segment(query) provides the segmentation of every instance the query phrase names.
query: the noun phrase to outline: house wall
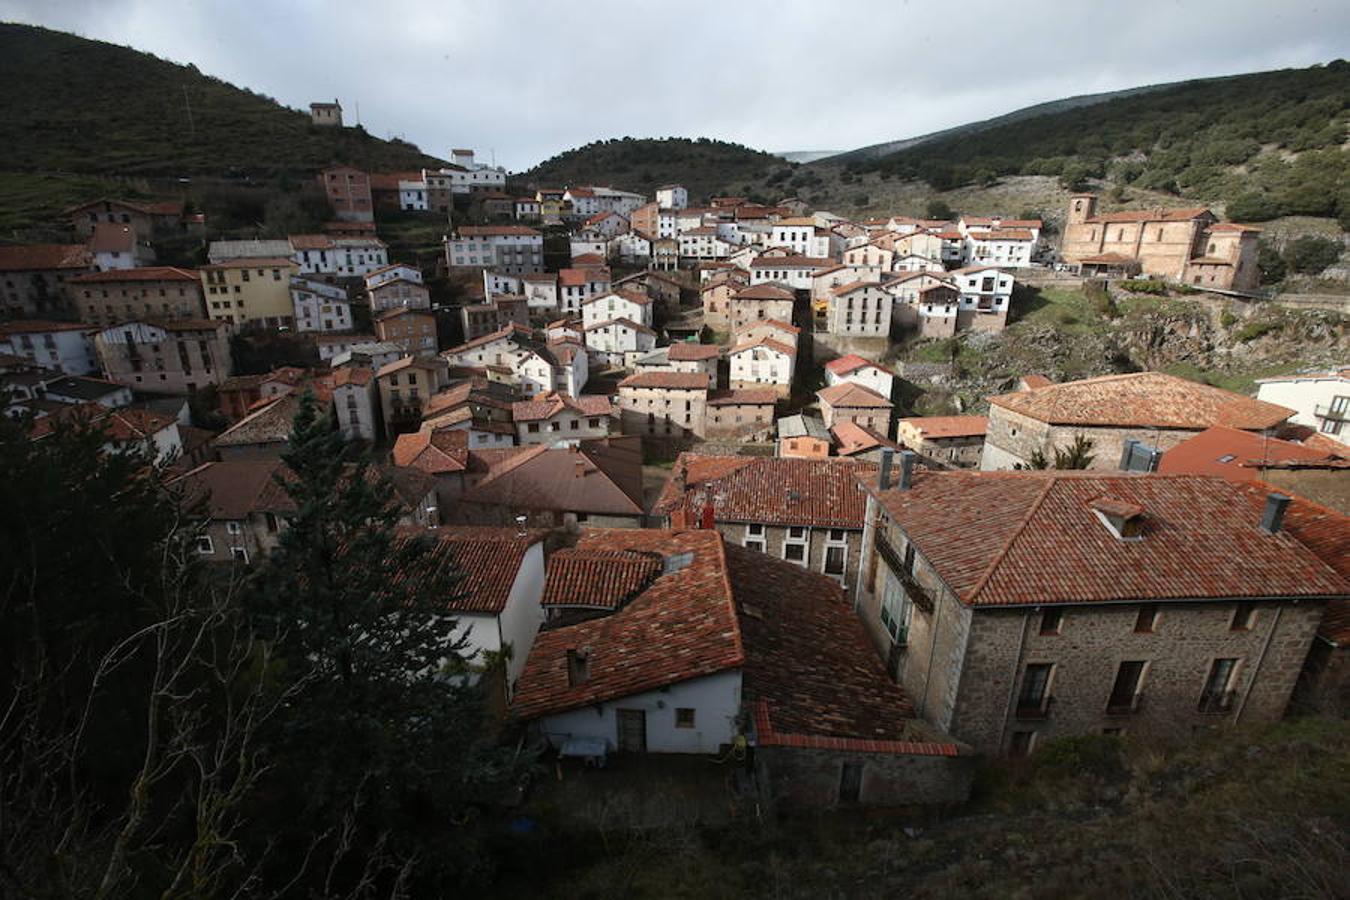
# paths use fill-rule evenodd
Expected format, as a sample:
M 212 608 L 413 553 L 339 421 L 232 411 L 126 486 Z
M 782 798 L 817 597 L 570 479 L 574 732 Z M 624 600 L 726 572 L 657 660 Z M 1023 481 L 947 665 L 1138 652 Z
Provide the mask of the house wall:
M 728 303 L 728 325 L 733 331 L 763 320 L 773 320 L 789 323 L 793 321 L 794 301 L 790 300 L 738 299 L 733 295 Z
M 784 458 L 796 458 L 819 459 L 828 458 L 831 447 L 830 441 L 808 436 L 797 436 L 788 438 L 781 438 L 778 442 L 777 456 Z
M 541 602 L 545 578 L 544 544 L 540 541 L 530 546 L 526 552 L 507 599 L 506 605 L 498 619 L 502 640 L 511 647 L 512 655 L 507 663 L 508 691 L 513 692 L 515 683 L 523 672 L 529 653 L 539 629 L 545 617 Z
M 198 281 L 171 280 L 132 282 L 110 282 L 84 281 L 68 284 L 67 288 L 76 308 L 78 319 L 93 325 L 106 326 L 123 321 L 151 318 L 205 318 L 201 285 Z
M 659 436 L 692 433 L 702 437 L 705 425 L 706 390 L 692 390 L 620 387 L 618 397 L 622 433 Z
M 846 593 L 851 593 L 855 587 L 856 575 L 861 558 L 862 529 L 831 529 L 823 527 L 800 526 L 805 528 L 808 551 L 804 568 L 817 573 L 826 574 L 839 581 Z M 785 550 L 790 527 L 758 523 L 763 527 L 764 553 L 777 559 L 786 559 Z M 714 524 L 728 542 L 745 547 L 747 540 L 759 540 L 749 534 L 752 523 L 718 520 Z M 839 574 L 825 573 L 826 546 L 845 546 L 845 571 Z M 831 539 L 831 531 L 842 532 L 843 541 Z
M 862 767 L 862 781 L 857 806 L 879 807 L 962 803 L 968 799 L 976 765 L 974 756 L 932 756 L 795 748 L 771 746 L 756 748 L 755 758 L 759 782 L 767 787 L 767 802 L 787 811 L 839 808 L 839 791 L 844 764 L 855 764 Z
M 518 444 L 525 446 L 574 440 L 601 438 L 609 435 L 610 415 L 585 416 L 568 409 L 563 409 L 550 419 L 533 422 L 516 422 Z
M 769 427 L 773 424 L 775 406 L 770 404 L 721 403 L 707 406 L 703 437 L 724 437 L 737 436 Z
M 1329 407 L 1337 396 L 1350 396 L 1350 378 L 1330 376 L 1319 378 L 1308 377 L 1299 379 L 1279 380 L 1258 384 L 1257 399 L 1296 410 L 1290 421 L 1297 424 L 1320 429 L 1323 421 L 1315 416 L 1316 406 Z M 1350 430 L 1339 438 L 1343 440 L 1350 436 Z
M 731 742 L 739 731 L 737 724 L 741 694 L 741 674 L 739 669 L 669 685 L 663 690 L 650 691 L 542 718 L 538 721 L 539 730 L 552 746 L 558 747 L 569 737 L 604 738 L 612 751 L 617 747 L 617 709 L 640 709 L 646 712 L 647 751 L 653 753 L 687 753 L 712 754 Z M 695 728 L 677 728 L 675 724 L 677 708 L 693 708 L 695 712 Z
M 1199 433 L 1199 429 L 1145 429 L 1063 426 L 1049 425 L 1041 421 L 996 405 L 991 405 L 980 465 L 981 470 L 1012 469 L 1016 464 L 1028 465 L 1034 451 L 1039 449 L 1053 465 L 1055 448 L 1069 448 L 1080 434 L 1093 441 L 1092 453 L 1094 458 L 1089 468 L 1095 470 L 1113 470 L 1118 468 L 1125 440 L 1136 439 L 1165 451 Z

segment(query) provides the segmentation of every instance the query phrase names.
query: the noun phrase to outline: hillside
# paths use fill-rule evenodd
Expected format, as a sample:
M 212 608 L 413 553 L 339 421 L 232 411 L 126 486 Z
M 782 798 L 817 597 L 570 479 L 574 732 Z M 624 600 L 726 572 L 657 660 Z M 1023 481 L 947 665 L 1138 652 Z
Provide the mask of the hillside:
M 196 174 L 310 172 L 337 160 L 376 170 L 410 168 L 436 161 L 411 144 L 381 140 L 355 128 L 329 129 L 311 127 L 308 114 L 281 106 L 271 98 L 236 87 L 198 71 L 132 49 L 30 26 L 0 23 L 0 83 L 24 89 L 5 91 L 0 107 L 0 143 L 5 149 L 2 166 L 9 171 L 53 171 L 97 174 L 190 176 Z
M 959 137 L 1041 116 L 1174 87 L 1176 83 L 1169 83 L 1094 94 L 1082 95 L 1041 103 L 1019 109 L 1010 113 L 909 138 L 879 143 L 817 159 L 827 159 L 832 163 L 844 164 L 878 159 L 938 139 Z M 807 163 L 817 160 L 793 160 Z
M 734 189 L 737 185 L 761 179 L 776 166 L 785 165 L 782 158 L 737 144 L 703 138 L 694 139 L 680 138 L 651 139 L 627 137 L 594 142 L 558 155 L 521 174 L 519 178 L 532 186 L 565 186 L 569 184 L 602 184 L 651 195 L 661 184 L 680 183 L 689 190 L 691 202 Z
M 1350 222 L 1350 155 L 1345 148 L 1347 112 L 1350 108 L 1350 64 L 1339 60 L 1326 65 L 1186 83 L 947 136 L 939 136 L 875 159 L 855 159 L 840 167 L 839 156 L 810 165 L 824 184 L 837 177 L 844 185 L 870 170 L 884 179 L 920 179 L 939 192 L 963 185 L 989 184 L 1009 175 L 1056 176 L 1069 188 L 1085 187 L 1091 179 L 1104 179 L 1111 185 L 1166 193 L 1226 206 L 1231 219 L 1261 221 L 1284 215 L 1340 216 L 1343 226 Z

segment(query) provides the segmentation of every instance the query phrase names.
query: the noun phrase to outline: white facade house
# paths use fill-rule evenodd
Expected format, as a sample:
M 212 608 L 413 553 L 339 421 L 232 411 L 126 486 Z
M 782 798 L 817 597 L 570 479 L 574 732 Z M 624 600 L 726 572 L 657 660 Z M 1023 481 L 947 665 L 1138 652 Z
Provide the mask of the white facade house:
M 834 260 L 827 259 L 797 256 L 765 256 L 761 255 L 752 262 L 750 268 L 752 285 L 773 282 L 777 282 L 794 290 L 811 290 L 813 273 L 823 268 L 827 268 L 835 264 Z
M 660 208 L 658 212 L 657 220 L 658 226 L 658 232 L 656 236 L 660 238 L 672 238 L 677 236 L 678 232 L 679 213 L 673 209 Z
M 782 395 L 787 395 L 790 391 L 795 369 L 796 349 L 766 336 L 734 346 L 728 351 L 730 388 L 734 389 L 756 387 L 772 387 Z
M 499 226 L 464 226 L 446 241 L 447 266 L 456 267 L 469 267 L 488 266 L 509 274 L 521 274 L 543 271 L 543 238 L 541 233 L 527 226 L 515 225 Z
M 558 342 L 539 347 L 523 347 L 513 367 L 519 388 L 524 395 L 533 396 L 555 392 L 578 396 L 588 380 L 589 362 L 585 349 L 580 343 Z
M 556 273 L 535 273 L 521 276 L 521 289 L 519 293 L 526 297 L 527 306 L 530 311 L 553 311 L 558 309 L 558 277 Z
M 524 285 L 523 276 L 502 273 L 491 269 L 484 269 L 482 273 L 485 299 L 490 301 L 494 297 L 502 294 L 515 296 L 524 295 Z
M 506 665 L 508 697 L 524 668 L 531 648 L 545 617 L 541 603 L 545 574 L 543 533 L 530 531 L 523 537 L 515 537 L 515 529 L 501 529 L 502 535 L 497 540 L 513 540 L 516 545 L 528 545 L 513 555 L 510 567 L 516 570 L 508 576 L 510 584 L 491 585 L 491 592 L 494 598 L 504 592 L 506 597 L 492 604 L 494 609 L 486 612 L 478 610 L 476 601 L 473 608 L 457 608 L 452 602 L 452 613 L 467 641 L 462 655 L 473 665 L 484 665 L 486 654 L 497 654 L 507 647 L 511 650 Z M 443 528 L 434 533 L 439 540 L 451 542 L 481 540 L 482 529 L 465 529 L 462 539 L 453 528 Z M 464 554 L 464 559 L 495 558 L 497 554 Z
M 97 329 L 78 323 L 47 322 L 36 320 L 16 320 L 0 325 L 0 351 L 27 359 L 37 366 L 59 370 L 69 375 L 84 375 L 99 370 L 92 336 Z
M 464 149 L 452 149 L 450 158 L 451 166 L 439 170 L 440 174 L 449 176 L 452 193 L 465 194 L 491 190 L 500 190 L 505 187 L 506 173 L 504 168 L 480 163 L 475 160 L 474 150 Z
M 656 334 L 649 326 L 624 318 L 619 318 L 599 322 L 584 328 L 587 351 L 609 366 L 624 366 L 631 357 L 651 351 L 655 347 Z
M 671 184 L 657 189 L 655 196 L 658 206 L 663 209 L 678 210 L 686 208 L 688 204 L 688 192 L 684 186 Z
M 644 264 L 650 260 L 652 252 L 651 240 L 640 232 L 632 231 L 618 235 L 610 240 L 607 248 L 609 256 L 614 257 L 627 264 Z
M 654 753 L 712 754 L 733 741 L 739 730 L 737 723 L 740 705 L 742 683 L 740 669 L 724 672 L 671 684 L 660 689 L 636 694 L 544 717 L 539 720 L 541 733 L 553 746 L 560 747 L 568 738 L 587 737 L 605 741 L 612 749 L 619 731 L 617 710 L 623 710 L 626 717 L 640 711 L 644 721 L 646 751 Z M 677 718 L 679 710 L 692 710 L 693 727 L 684 726 Z
M 419 284 L 423 283 L 423 275 L 417 267 L 405 264 L 391 264 L 366 273 L 364 277 L 365 285 L 368 291 L 388 282 L 400 279 Z
M 608 238 L 601 234 L 587 231 L 569 236 L 569 244 L 570 258 L 575 259 L 581 256 L 594 255 L 605 259 L 608 249 Z
M 645 295 L 621 289 L 599 294 L 585 301 L 581 307 L 583 327 L 618 318 L 625 318 L 649 327 L 653 324 L 653 301 Z
M 966 234 L 963 250 L 963 259 L 969 265 L 984 265 L 1014 267 L 1025 267 L 1031 265 L 1032 254 L 1035 244 L 1035 239 L 1031 231 L 1018 229 L 998 229 L 985 231 L 972 231 Z
M 609 269 L 599 268 L 569 268 L 561 270 L 558 274 L 558 298 L 559 312 L 565 316 L 579 316 L 584 302 L 597 295 L 609 291 L 611 284 L 611 275 Z
M 972 267 L 951 272 L 960 295 L 960 306 L 962 310 L 974 310 L 987 313 L 1007 313 L 1010 303 L 1014 285 L 1014 278 L 1012 274 L 993 267 Z
M 832 255 L 831 235 L 817 228 L 815 220 L 808 218 L 783 219 L 772 225 L 769 240 L 769 246 L 788 248 L 793 254 L 807 257 L 826 258 Z M 841 248 L 843 242 L 840 238 Z
M 628 231 L 630 227 L 628 219 L 620 213 L 610 210 L 606 210 L 597 213 L 585 221 L 584 226 L 585 230 L 599 235 L 607 239 Z
M 683 259 L 723 259 L 730 255 L 734 247 L 719 236 L 717 226 L 704 226 L 683 231 L 678 235 L 679 256 Z
M 372 443 L 377 439 L 377 424 L 380 420 L 378 405 L 378 394 L 374 368 L 366 366 L 351 364 L 334 370 L 332 400 L 336 424 L 347 441 L 362 440 Z
M 400 209 L 407 211 L 428 211 L 428 192 L 427 183 L 423 180 L 400 180 L 398 184 Z
M 388 266 L 387 244 L 377 238 L 362 237 L 336 238 L 325 235 L 293 235 L 287 240 L 291 249 L 288 254 L 297 264 L 301 275 L 322 274 L 340 276 L 365 276 L 369 273 Z
M 895 377 L 894 373 L 878 364 L 859 356 L 851 354 L 831 361 L 824 366 L 827 387 L 847 382 L 861 385 L 888 399 L 892 397 Z
M 1319 432 L 1342 442 L 1350 443 L 1350 368 L 1346 366 L 1334 371 L 1259 379 L 1257 399 L 1295 410 L 1289 421 L 1295 424 L 1316 428 Z
M 295 330 L 302 332 L 351 331 L 352 326 L 351 306 L 347 291 L 344 287 L 316 279 L 293 275 L 290 279 L 290 290 L 294 311 Z

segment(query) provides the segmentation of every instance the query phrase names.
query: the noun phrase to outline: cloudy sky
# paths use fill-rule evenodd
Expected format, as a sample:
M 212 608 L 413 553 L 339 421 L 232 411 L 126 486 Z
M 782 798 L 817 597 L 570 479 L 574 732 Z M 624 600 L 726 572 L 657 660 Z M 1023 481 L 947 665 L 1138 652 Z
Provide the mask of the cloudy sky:
M 930 2 L 926 0 L 681 0 L 553 0 L 0 0 L 0 19 L 38 24 L 145 50 L 305 109 L 311 100 L 340 98 L 346 115 L 379 136 L 401 136 L 442 157 L 453 146 L 471 147 L 516 171 L 596 138 L 631 136 L 709 136 L 774 151 L 844 149 L 920 134 L 1061 97 L 1190 78 L 1308 65 L 1350 55 L 1350 4 L 1339 0 L 1138 0 L 1131 4 L 1053 0 Z

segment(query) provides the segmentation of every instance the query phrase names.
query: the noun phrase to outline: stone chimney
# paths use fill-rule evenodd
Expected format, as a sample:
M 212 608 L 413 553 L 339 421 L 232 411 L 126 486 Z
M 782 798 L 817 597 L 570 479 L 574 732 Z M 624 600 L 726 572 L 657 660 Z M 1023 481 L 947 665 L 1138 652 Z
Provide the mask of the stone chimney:
M 879 490 L 884 491 L 890 489 L 890 484 L 894 453 L 892 449 L 888 447 L 883 447 L 881 453 L 881 459 L 878 477 L 878 486 Z
M 1289 495 L 1273 492 L 1268 495 L 1260 527 L 1269 534 L 1278 533 L 1281 529 L 1284 516 L 1291 499 Z
M 907 490 L 911 488 L 913 480 L 914 470 L 914 466 L 917 455 L 913 450 L 901 450 L 901 466 L 900 477 L 898 486 L 900 490 Z

